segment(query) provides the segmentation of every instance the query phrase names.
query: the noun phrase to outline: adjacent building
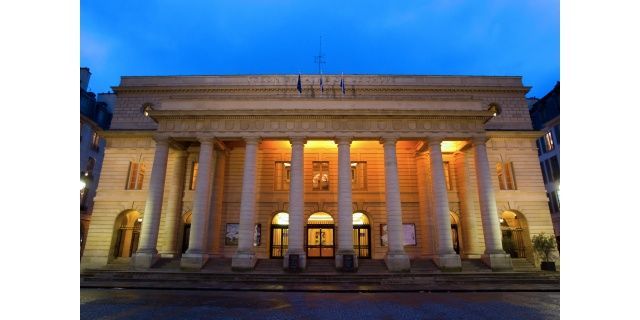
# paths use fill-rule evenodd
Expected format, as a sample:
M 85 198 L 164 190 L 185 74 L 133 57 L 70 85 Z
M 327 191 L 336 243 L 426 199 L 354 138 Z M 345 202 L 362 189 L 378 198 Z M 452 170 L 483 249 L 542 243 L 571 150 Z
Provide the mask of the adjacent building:
M 149 269 L 160 257 L 178 259 L 182 269 L 200 270 L 209 260 L 228 259 L 233 270 L 251 270 L 259 259 L 280 259 L 284 269 L 304 269 L 309 259 L 330 259 L 338 270 L 356 270 L 362 259 L 382 259 L 390 271 L 407 271 L 414 259 L 430 258 L 443 270 L 461 270 L 461 259 L 480 259 L 494 270 L 510 270 L 513 257 L 535 261 L 530 240 L 534 234 L 553 232 L 544 181 L 538 163 L 536 142 L 543 134 L 532 127 L 521 77 L 463 76 L 431 76 L 323 75 L 324 87 L 319 86 L 320 75 L 265 75 L 257 76 L 124 76 L 115 90 L 117 101 L 110 129 L 99 133 L 106 141 L 102 175 L 93 206 L 93 216 L 82 261 L 82 267 L 102 267 L 114 263 L 129 263 L 133 268 Z
M 552 218 L 557 243 L 559 248 L 560 242 L 560 84 L 558 81 L 555 86 L 549 93 L 532 105 L 530 112 L 534 130 L 542 131 L 544 135 L 537 140 L 538 154 L 546 192 L 549 200 L 548 203 Z
M 104 139 L 99 136 L 99 133 L 109 128 L 115 103 L 115 93 L 101 93 L 96 97 L 95 93 L 87 91 L 90 79 L 91 73 L 88 68 L 80 68 L 80 184 L 80 251 L 82 255 L 93 208 L 93 200 L 99 180 L 103 157 L 106 143 Z

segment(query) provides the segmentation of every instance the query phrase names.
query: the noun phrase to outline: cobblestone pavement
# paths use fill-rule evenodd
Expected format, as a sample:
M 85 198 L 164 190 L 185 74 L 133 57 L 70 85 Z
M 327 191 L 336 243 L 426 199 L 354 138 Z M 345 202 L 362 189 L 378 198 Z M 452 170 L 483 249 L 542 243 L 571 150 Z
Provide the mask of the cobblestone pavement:
M 253 320 L 282 319 L 347 319 L 351 320 L 360 319 L 512 319 L 560 319 L 560 292 L 463 292 L 441 293 L 418 292 L 414 293 L 400 292 L 392 293 L 329 293 L 307 292 L 254 292 L 170 290 L 91 289 L 81 289 L 80 302 L 81 319 L 249 319 Z

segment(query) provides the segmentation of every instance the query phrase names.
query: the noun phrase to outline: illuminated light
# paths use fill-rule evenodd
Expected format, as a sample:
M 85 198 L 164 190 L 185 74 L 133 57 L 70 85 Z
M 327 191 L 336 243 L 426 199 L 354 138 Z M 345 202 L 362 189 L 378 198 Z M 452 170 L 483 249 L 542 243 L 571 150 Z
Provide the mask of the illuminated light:
M 85 172 L 84 175 L 87 176 L 90 174 L 87 172 Z
M 443 141 L 441 144 L 441 152 L 446 153 L 450 153 L 458 151 L 467 143 L 464 141 Z
M 498 115 L 497 114 L 495 111 L 493 114 L 494 117 Z
M 501 218 L 499 219 L 500 223 L 503 223 L 505 221 L 503 220 L 505 219 Z
M 308 221 L 310 223 L 316 222 L 314 223 L 325 223 L 329 224 L 334 222 L 333 218 L 328 214 L 323 212 L 320 212 L 312 214 L 309 218 Z
M 352 162 L 351 165 L 351 167 L 357 167 L 357 163 L 356 162 Z
M 291 163 L 289 162 L 284 162 L 283 165 L 285 167 L 290 167 L 291 165 Z
M 86 183 L 82 180 L 80 180 L 80 190 L 81 190 L 85 189 L 86 185 Z
M 337 146 L 334 141 L 328 140 L 313 140 L 307 142 L 306 147 L 311 148 L 337 148 Z
M 138 222 L 142 222 L 142 218 L 138 218 L 137 221 Z
M 288 225 L 289 223 L 289 214 L 285 212 L 281 212 L 277 214 L 276 214 L 273 219 L 272 222 L 273 224 L 284 225 Z

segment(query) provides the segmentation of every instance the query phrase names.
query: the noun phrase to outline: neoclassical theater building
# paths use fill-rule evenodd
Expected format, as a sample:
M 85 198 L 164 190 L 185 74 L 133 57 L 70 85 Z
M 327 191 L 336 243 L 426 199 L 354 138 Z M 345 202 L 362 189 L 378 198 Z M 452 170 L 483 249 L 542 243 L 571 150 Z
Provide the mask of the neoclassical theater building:
M 494 270 L 511 270 L 513 258 L 525 258 L 535 263 L 530 237 L 540 233 L 554 234 L 535 142 L 542 134 L 532 128 L 521 77 L 483 76 L 324 75 L 322 88 L 316 75 L 281 75 L 254 76 L 124 76 L 115 90 L 117 101 L 110 129 L 101 134 L 108 142 L 81 267 L 101 267 L 124 262 L 137 269 L 151 268 L 160 258 L 175 258 L 183 269 L 198 270 L 214 259 L 228 260 L 232 270 L 251 270 L 260 259 L 281 259 L 283 269 L 303 270 L 310 259 L 330 259 L 338 270 L 356 271 L 362 259 L 383 259 L 389 271 L 409 271 L 413 259 L 431 259 L 441 270 L 461 270 L 461 259 L 480 259 Z

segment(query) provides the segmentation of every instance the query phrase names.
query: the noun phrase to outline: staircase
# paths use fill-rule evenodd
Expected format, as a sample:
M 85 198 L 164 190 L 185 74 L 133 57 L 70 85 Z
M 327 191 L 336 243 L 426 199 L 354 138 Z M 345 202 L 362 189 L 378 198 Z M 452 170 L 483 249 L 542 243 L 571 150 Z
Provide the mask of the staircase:
M 512 258 L 513 271 L 516 272 L 541 272 L 541 270 L 535 266 L 530 262 L 524 258 Z
M 492 272 L 491 268 L 489 267 L 485 264 L 479 259 L 463 259 L 461 260 L 462 264 L 462 272 Z

